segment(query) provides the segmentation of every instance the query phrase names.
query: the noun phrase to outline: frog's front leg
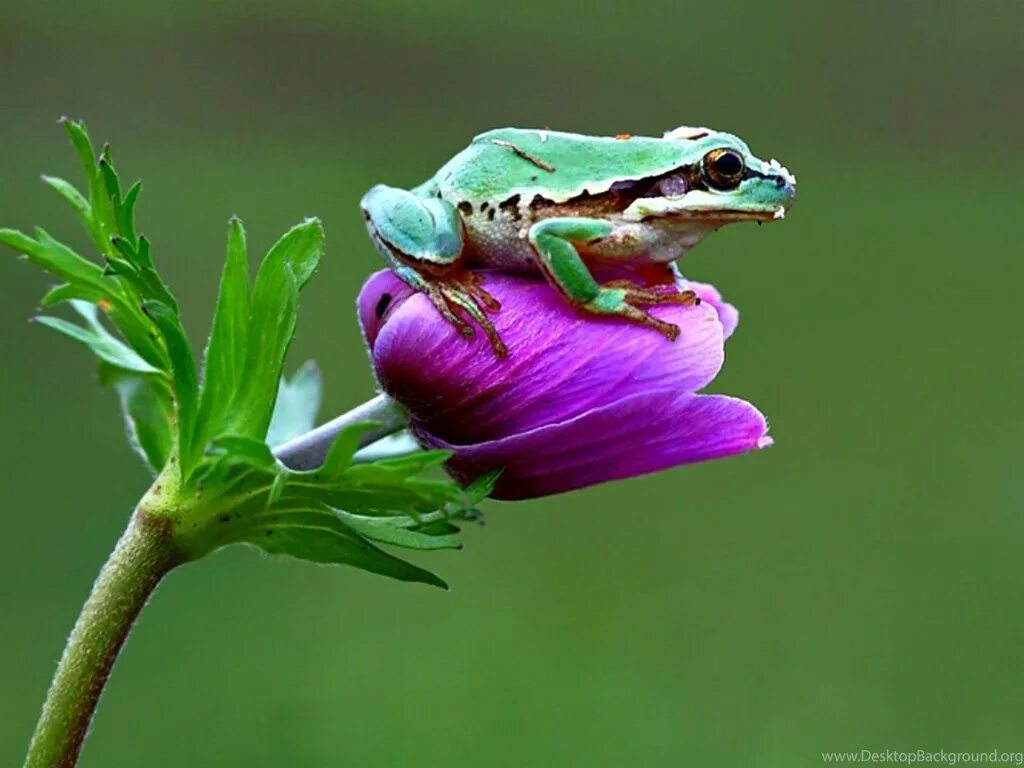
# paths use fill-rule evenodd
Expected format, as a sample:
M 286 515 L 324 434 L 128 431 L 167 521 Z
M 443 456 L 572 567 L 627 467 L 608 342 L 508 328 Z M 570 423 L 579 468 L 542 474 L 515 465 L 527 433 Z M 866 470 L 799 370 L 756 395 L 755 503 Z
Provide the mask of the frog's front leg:
M 461 267 L 459 263 L 463 250 L 463 225 L 456 208 L 438 198 L 420 196 L 405 190 L 379 185 L 371 189 L 363 198 L 361 206 L 371 238 L 389 266 L 397 276 L 413 288 L 426 294 L 441 314 L 465 337 L 475 336 L 475 330 L 459 314 L 459 309 L 469 315 L 485 332 L 497 356 L 507 357 L 507 349 L 486 313 L 500 310 L 500 304 L 482 287 L 480 275 Z
M 692 291 L 659 290 L 638 285 L 628 280 L 617 280 L 602 284 L 597 283 L 581 257 L 580 251 L 614 236 L 614 226 L 605 220 L 581 218 L 553 218 L 540 221 L 530 228 L 529 239 L 541 269 L 553 286 L 578 308 L 594 314 L 619 316 L 651 327 L 661 332 L 670 340 L 675 340 L 679 333 L 679 327 L 654 317 L 639 307 L 669 303 L 691 305 L 700 302 Z

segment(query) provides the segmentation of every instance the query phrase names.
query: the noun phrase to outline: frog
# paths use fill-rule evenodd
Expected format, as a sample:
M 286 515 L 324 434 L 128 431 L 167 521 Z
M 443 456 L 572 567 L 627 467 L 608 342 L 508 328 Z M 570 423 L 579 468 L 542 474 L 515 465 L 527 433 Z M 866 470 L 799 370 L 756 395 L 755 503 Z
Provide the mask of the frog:
M 779 161 L 758 159 L 739 136 L 702 127 L 680 126 L 659 136 L 595 136 L 544 129 L 501 128 L 480 133 L 424 183 L 407 190 L 378 183 L 367 192 L 359 204 L 371 239 L 396 277 L 426 296 L 446 320 L 468 339 L 476 335 L 471 320 L 485 333 L 497 358 L 510 354 L 489 316 L 502 308 L 483 284 L 488 270 L 541 273 L 558 293 L 582 314 L 618 318 L 652 328 L 675 342 L 680 328 L 653 315 L 647 309 L 661 304 L 697 304 L 700 298 L 679 284 L 675 262 L 711 233 L 732 222 L 771 222 L 783 219 L 796 197 L 796 178 Z M 665 279 L 618 278 L 599 282 L 594 273 L 622 268 L 629 274 L 665 275 Z

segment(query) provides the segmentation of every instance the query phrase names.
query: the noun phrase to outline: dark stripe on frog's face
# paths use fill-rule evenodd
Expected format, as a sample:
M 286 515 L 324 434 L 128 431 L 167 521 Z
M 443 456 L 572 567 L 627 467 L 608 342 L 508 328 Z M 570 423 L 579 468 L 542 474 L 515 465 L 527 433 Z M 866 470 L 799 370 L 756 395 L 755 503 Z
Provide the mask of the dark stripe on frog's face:
M 701 176 L 699 166 L 686 165 L 658 175 L 642 179 L 616 182 L 608 191 L 596 194 L 584 193 L 561 203 L 556 203 L 537 194 L 530 203 L 530 209 L 541 210 L 557 209 L 568 215 L 595 215 L 622 212 L 638 199 L 648 197 L 663 197 L 667 194 L 666 187 L 678 192 L 707 188 Z

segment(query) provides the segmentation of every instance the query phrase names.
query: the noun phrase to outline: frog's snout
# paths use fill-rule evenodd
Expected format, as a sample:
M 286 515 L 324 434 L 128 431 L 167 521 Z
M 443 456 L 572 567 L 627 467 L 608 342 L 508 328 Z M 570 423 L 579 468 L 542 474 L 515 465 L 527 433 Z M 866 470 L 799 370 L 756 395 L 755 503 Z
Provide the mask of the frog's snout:
M 791 204 L 796 196 L 796 176 L 774 158 L 766 163 L 762 161 L 762 172 L 774 178 L 775 187 L 785 200 L 785 205 Z

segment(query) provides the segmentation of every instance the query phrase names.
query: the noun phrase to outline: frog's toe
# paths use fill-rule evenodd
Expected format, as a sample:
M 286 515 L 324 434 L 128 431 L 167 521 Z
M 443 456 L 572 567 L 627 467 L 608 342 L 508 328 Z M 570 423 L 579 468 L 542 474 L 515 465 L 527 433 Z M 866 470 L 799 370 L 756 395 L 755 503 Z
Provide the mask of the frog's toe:
M 496 299 L 482 286 L 483 278 L 479 273 L 473 272 L 467 272 L 465 280 L 465 290 L 488 312 L 496 312 L 501 310 L 501 303 Z
M 671 292 L 647 289 L 628 281 L 614 281 L 603 285 L 597 297 L 583 306 L 584 310 L 595 314 L 616 316 L 653 329 L 661 333 L 670 341 L 675 341 L 681 332 L 678 326 L 660 319 L 641 308 L 644 305 L 653 305 L 671 303 L 691 305 L 700 301 L 692 292 Z
M 453 311 L 452 304 L 459 305 L 452 300 L 444 286 L 432 284 L 426 293 L 428 297 L 439 312 L 463 337 L 472 338 L 475 334 L 473 327 Z
M 624 292 L 624 300 L 632 304 L 645 305 L 678 304 L 685 306 L 695 306 L 700 304 L 701 300 L 693 290 L 677 291 L 674 286 L 656 287 L 641 286 L 629 280 L 614 280 L 603 284 L 603 288 L 619 289 Z
M 431 284 L 427 292 L 432 302 L 446 320 L 454 326 L 464 338 L 471 338 L 475 336 L 475 329 L 462 315 L 468 315 L 486 335 L 496 356 L 500 358 L 508 357 L 508 350 L 487 313 L 500 310 L 500 303 L 481 287 L 482 278 L 476 273 L 466 272 L 459 275 L 446 277 L 443 281 Z

